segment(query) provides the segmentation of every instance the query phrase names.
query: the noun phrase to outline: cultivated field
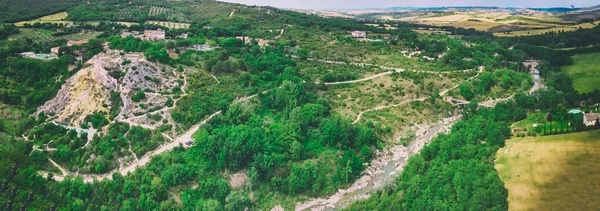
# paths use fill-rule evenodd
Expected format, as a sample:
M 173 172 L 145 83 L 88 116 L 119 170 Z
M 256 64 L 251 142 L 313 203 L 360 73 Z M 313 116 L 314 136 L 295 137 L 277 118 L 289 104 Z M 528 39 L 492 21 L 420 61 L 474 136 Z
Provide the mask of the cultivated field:
M 406 17 L 395 17 L 388 15 L 377 16 L 382 19 L 391 19 L 437 26 L 451 26 L 463 28 L 472 28 L 481 31 L 495 32 L 494 36 L 524 36 L 541 34 L 553 31 L 572 31 L 581 28 L 591 28 L 596 26 L 590 23 L 578 24 L 563 20 L 561 17 L 543 13 L 526 15 L 520 14 L 513 14 L 506 12 L 494 12 L 485 11 L 481 12 L 463 12 L 441 13 L 431 14 L 427 12 L 418 14 L 418 16 Z M 510 35 L 501 32 L 503 31 L 511 31 Z
M 592 28 L 596 26 L 590 23 L 582 23 L 584 24 L 570 25 L 555 25 L 555 27 L 547 28 L 542 28 L 543 25 L 537 25 L 538 27 L 543 29 L 534 29 L 518 31 L 514 31 L 509 34 L 499 33 L 494 33 L 495 36 L 503 37 L 506 36 L 522 36 L 537 35 L 542 34 L 547 32 L 566 31 L 564 32 L 570 31 L 574 31 L 581 28 L 582 29 Z M 527 27 L 537 27 L 535 26 L 527 25 Z
M 15 23 L 15 24 L 17 27 L 21 27 L 25 24 L 27 23 L 29 24 L 33 24 L 37 22 L 44 23 L 56 23 L 61 24 L 59 23 L 67 24 L 71 24 L 74 22 L 70 21 L 63 21 L 67 16 L 68 15 L 67 12 L 61 12 L 59 13 L 58 13 L 46 16 L 36 19 L 27 21 L 23 21 Z
M 562 67 L 562 71 L 564 71 L 569 77 L 573 79 L 573 85 L 575 89 L 581 93 L 586 93 L 591 92 L 595 89 L 600 89 L 600 53 L 591 53 L 589 54 L 581 54 L 573 56 L 572 57 L 575 65 Z
M 191 24 L 185 23 L 170 22 L 158 21 L 148 21 L 145 23 L 149 24 L 153 24 L 162 26 L 167 27 L 171 29 L 189 28 Z
M 507 140 L 504 148 L 499 149 L 496 155 L 496 168 L 508 191 L 509 210 L 596 210 L 600 205 L 600 201 L 597 200 L 600 193 L 600 150 L 600 130 L 562 135 L 531 138 L 520 138 Z

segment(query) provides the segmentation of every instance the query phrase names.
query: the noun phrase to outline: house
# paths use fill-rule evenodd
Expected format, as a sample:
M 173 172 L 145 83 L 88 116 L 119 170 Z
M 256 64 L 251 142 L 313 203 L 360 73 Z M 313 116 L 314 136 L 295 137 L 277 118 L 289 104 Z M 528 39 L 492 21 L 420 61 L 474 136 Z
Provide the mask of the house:
M 60 47 L 55 47 L 50 49 L 51 53 L 56 54 L 57 54 L 58 56 Z
M 145 30 L 144 33 L 145 40 L 155 41 L 160 40 L 165 40 L 166 37 L 165 32 L 160 29 L 156 29 L 158 30 Z
M 188 38 L 188 33 L 184 33 L 180 35 L 175 36 L 177 37 L 175 38 L 179 38 L 184 39 Z
M 390 39 L 391 37 L 391 35 L 389 34 L 381 34 L 381 38 L 386 39 Z
M 365 38 L 367 37 L 367 33 L 363 31 L 354 31 L 350 34 L 354 37 L 357 38 Z
M 70 46 L 68 47 L 75 45 L 81 45 L 85 44 L 89 42 L 90 41 L 86 39 L 84 40 L 71 40 L 67 42 L 67 46 Z
M 600 113 L 585 113 L 584 116 L 583 121 L 586 126 L 595 126 L 597 120 L 600 120 Z

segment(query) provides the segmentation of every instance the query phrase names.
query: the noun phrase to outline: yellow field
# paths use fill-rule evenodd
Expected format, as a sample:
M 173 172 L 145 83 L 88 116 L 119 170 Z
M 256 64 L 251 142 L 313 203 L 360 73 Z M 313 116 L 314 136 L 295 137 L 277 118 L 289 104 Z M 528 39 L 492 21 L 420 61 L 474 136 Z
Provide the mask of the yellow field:
M 480 31 L 486 31 L 492 28 L 503 24 L 492 22 L 484 22 L 466 21 L 466 18 L 464 21 L 452 22 L 423 22 L 421 23 L 430 25 L 439 26 L 451 26 L 465 28 L 473 28 Z
M 468 19 L 470 16 L 471 15 L 461 14 L 457 14 L 453 15 L 449 15 L 447 16 L 437 17 L 423 18 L 420 20 L 427 22 L 454 22 L 459 21 L 464 19 Z
M 59 13 L 58 13 L 42 17 L 40 20 L 45 21 L 58 21 L 62 20 L 68 16 L 67 12 L 61 12 Z
M 145 23 L 150 24 L 154 24 L 166 27 L 173 29 L 188 28 L 189 28 L 191 24 L 185 23 L 170 22 L 158 21 L 148 21 Z
M 496 168 L 508 191 L 509 210 L 597 210 L 600 206 L 599 198 L 600 194 L 600 130 L 553 136 L 511 139 L 506 141 L 506 146 L 498 151 L 496 155 Z
M 582 23 L 584 24 L 580 24 L 571 26 L 558 26 L 553 28 L 547 29 L 532 30 L 522 31 L 515 31 L 511 32 L 511 34 L 498 33 L 494 33 L 494 35 L 499 37 L 516 36 L 520 36 L 537 35 L 542 34 L 548 32 L 556 31 L 560 31 L 564 30 L 565 32 L 568 31 L 574 31 L 578 29 L 580 28 L 578 27 L 584 28 L 582 29 L 592 28 L 595 26 L 590 23 Z
M 503 26 L 519 26 L 523 28 L 528 28 L 528 30 L 514 31 L 510 34 L 498 33 L 493 34 L 496 36 L 524 36 L 541 34 L 552 31 L 572 31 L 580 28 L 591 28 L 595 26 L 590 23 L 569 26 L 569 21 L 565 21 L 559 17 L 539 14 L 533 15 L 514 15 L 504 12 L 455 12 L 455 14 L 438 17 L 431 17 L 426 14 L 420 16 L 416 16 L 396 19 L 400 20 L 435 26 L 451 26 L 463 28 L 473 28 L 480 31 L 488 31 L 494 27 Z M 384 19 L 395 19 L 389 15 L 388 17 L 380 17 Z

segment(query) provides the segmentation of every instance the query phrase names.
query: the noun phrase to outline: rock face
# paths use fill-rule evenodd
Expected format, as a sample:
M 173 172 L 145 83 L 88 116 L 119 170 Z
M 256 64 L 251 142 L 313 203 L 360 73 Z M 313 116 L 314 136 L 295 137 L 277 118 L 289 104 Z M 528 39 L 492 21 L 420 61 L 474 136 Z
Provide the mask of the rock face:
M 81 124 L 86 116 L 94 112 L 99 111 L 109 112 L 107 108 L 103 106 L 108 100 L 110 96 L 110 92 L 117 90 L 118 85 L 118 81 L 109 75 L 106 68 L 119 68 L 121 57 L 117 54 L 102 53 L 95 56 L 84 64 L 84 68 L 68 79 L 66 83 L 61 88 L 54 99 L 47 102 L 39 108 L 37 113 L 42 112 L 56 114 L 57 118 L 55 121 L 66 125 L 77 126 Z
M 159 84 L 147 79 L 147 77 L 152 77 L 156 75 L 160 74 L 159 70 L 151 63 L 148 62 L 144 59 L 133 62 L 136 68 L 128 71 L 125 76 L 122 83 L 124 87 L 128 87 L 130 89 L 150 89 L 155 91 L 159 91 Z
M 148 124 L 152 127 L 160 127 L 165 122 L 147 120 L 142 115 L 156 110 L 161 116 L 170 118 L 167 110 L 161 109 L 165 104 L 168 98 L 172 98 L 174 87 L 184 87 L 184 74 L 176 71 L 170 67 L 147 61 L 140 53 L 131 53 L 123 55 L 118 51 L 108 51 L 97 55 L 85 63 L 83 68 L 70 78 L 63 85 L 54 99 L 47 102 L 37 110 L 36 117 L 40 112 L 56 114 L 54 122 L 64 125 L 78 127 L 84 121 L 85 117 L 96 112 L 104 112 L 108 113 L 111 106 L 110 98 L 111 92 L 119 92 L 123 104 L 117 117 L 117 121 L 128 120 L 140 124 Z M 145 90 L 146 98 L 139 102 L 132 102 L 131 97 L 139 90 Z M 140 104 L 147 105 L 141 108 Z

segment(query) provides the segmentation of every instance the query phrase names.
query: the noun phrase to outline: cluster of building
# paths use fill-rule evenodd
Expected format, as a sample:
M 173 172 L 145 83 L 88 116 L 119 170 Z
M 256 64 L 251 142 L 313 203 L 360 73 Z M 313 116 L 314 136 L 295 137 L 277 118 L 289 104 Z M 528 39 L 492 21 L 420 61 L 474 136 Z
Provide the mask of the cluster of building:
M 141 33 L 137 31 L 126 32 L 122 32 L 121 37 L 124 38 L 131 36 L 144 40 L 152 41 L 165 40 L 166 36 L 165 31 L 161 30 L 162 29 L 158 29 L 156 30 L 146 30 L 142 33 Z M 184 36 L 187 37 L 187 34 Z
M 70 47 L 74 45 L 82 45 L 87 43 L 90 41 L 87 39 L 83 39 L 85 40 L 70 40 L 67 42 L 67 46 Z M 58 55 L 60 47 L 54 47 L 50 50 L 52 54 Z
M 368 37 L 368 33 L 364 31 L 352 31 L 351 33 L 351 37 L 356 38 L 362 41 L 362 40 L 366 40 Z M 391 34 L 373 34 L 372 33 L 371 38 L 385 39 L 389 39 L 391 38 Z
M 60 47 L 54 47 L 50 49 L 51 54 L 40 54 L 32 52 L 26 52 L 20 53 L 21 56 L 30 58 L 39 59 L 53 59 L 58 58 Z M 76 45 L 81 45 L 85 44 L 89 42 L 89 40 L 85 39 L 83 40 L 70 40 L 66 43 L 68 47 Z M 79 54 L 78 50 L 73 53 Z
M 569 111 L 569 114 L 578 115 L 578 114 L 582 114 L 583 116 L 583 123 L 587 126 L 595 126 L 596 122 L 596 121 L 600 120 L 600 113 L 586 113 L 579 110 L 576 109 L 574 110 Z

